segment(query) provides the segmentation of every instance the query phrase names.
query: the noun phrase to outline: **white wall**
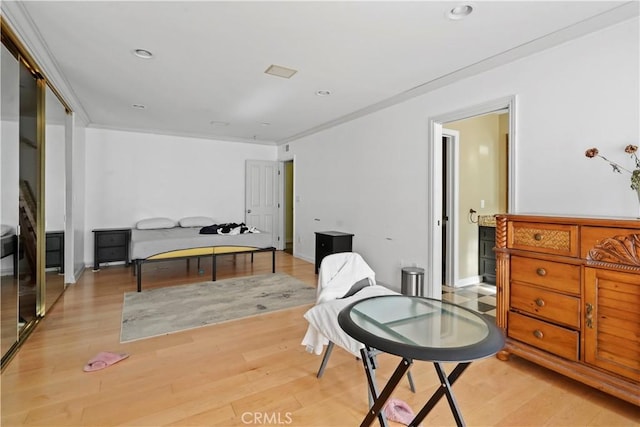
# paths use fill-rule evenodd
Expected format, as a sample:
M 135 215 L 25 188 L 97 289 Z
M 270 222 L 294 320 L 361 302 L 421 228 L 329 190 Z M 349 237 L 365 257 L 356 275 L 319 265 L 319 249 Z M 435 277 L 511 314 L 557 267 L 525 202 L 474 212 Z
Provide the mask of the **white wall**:
M 87 128 L 86 133 L 86 163 L 85 167 L 86 197 L 85 246 L 84 255 L 85 263 L 90 264 L 93 260 L 93 228 L 133 227 L 138 220 L 151 217 L 167 217 L 177 220 L 186 216 L 209 216 L 220 222 L 244 222 L 245 160 L 276 160 L 277 148 L 272 146 L 100 129 Z
M 311 260 L 314 256 L 314 231 L 334 230 L 354 232 L 354 251 L 361 252 L 377 273 L 378 279 L 399 286 L 401 265 L 417 264 L 428 268 L 427 239 L 427 163 L 428 119 L 516 94 L 516 169 L 515 204 L 517 212 L 637 217 L 638 201 L 628 184 L 628 176 L 617 176 L 599 159 L 586 159 L 583 151 L 594 146 L 609 156 L 625 161 L 622 151 L 625 145 L 639 142 L 640 116 L 639 18 L 631 20 L 467 79 L 339 126 L 289 143 L 289 153 L 280 146 L 279 155 L 281 159 L 295 158 L 295 195 L 300 199 L 295 204 L 296 243 L 294 249 L 296 256 Z
M 63 231 L 65 228 L 65 208 L 66 204 L 65 187 L 65 130 L 64 125 L 47 125 L 45 131 L 45 231 Z
M 67 226 L 66 230 L 71 232 L 72 238 L 65 239 L 69 247 L 65 247 L 65 260 L 72 259 L 71 265 L 66 261 L 65 279 L 66 283 L 75 283 L 84 269 L 86 218 L 85 208 L 86 192 L 85 181 L 86 177 L 85 164 L 86 125 L 73 113 L 67 120 L 67 125 L 71 133 L 67 138 L 66 153 L 66 163 L 72 166 L 67 168 L 66 183 L 66 191 L 69 196 L 66 203 L 67 221 Z

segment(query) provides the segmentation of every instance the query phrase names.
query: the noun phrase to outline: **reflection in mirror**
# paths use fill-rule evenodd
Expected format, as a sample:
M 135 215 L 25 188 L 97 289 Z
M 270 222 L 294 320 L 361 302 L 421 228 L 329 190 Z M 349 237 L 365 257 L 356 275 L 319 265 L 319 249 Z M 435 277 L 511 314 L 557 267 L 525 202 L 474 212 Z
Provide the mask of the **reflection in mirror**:
M 3 44 L 0 59 L 1 96 L 0 153 L 0 195 L 1 252 L 0 267 L 0 326 L 1 330 L 0 351 L 3 357 L 18 340 L 18 292 L 17 271 L 18 251 L 17 238 L 18 214 L 18 196 L 19 107 L 19 88 L 20 78 L 18 62 Z
M 40 191 L 38 178 L 39 168 L 39 157 L 37 141 L 37 81 L 24 64 L 20 64 L 20 89 L 19 150 L 19 223 L 20 229 L 18 243 L 19 260 L 18 264 L 19 294 L 19 327 L 21 328 L 36 320 L 38 295 L 37 282 L 37 206 Z
M 44 310 L 48 311 L 64 290 L 64 240 L 65 218 L 65 138 L 66 110 L 52 90 L 47 85 L 45 97 L 45 219 L 46 244 L 45 285 L 44 289 L 45 295 L 45 305 Z

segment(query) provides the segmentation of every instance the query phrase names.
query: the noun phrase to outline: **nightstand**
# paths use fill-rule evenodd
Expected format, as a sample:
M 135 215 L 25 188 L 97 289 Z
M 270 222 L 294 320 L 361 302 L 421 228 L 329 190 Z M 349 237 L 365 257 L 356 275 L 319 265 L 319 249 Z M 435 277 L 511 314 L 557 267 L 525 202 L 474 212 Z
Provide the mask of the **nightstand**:
M 64 231 L 53 231 L 51 232 L 46 232 L 46 241 L 45 245 L 46 249 L 45 262 L 45 268 L 58 268 L 60 273 L 64 273 Z
M 130 264 L 129 253 L 131 234 L 131 228 L 122 229 L 94 229 L 94 266 L 93 271 L 98 271 L 100 268 L 100 263 L 107 262 L 124 261 L 127 266 Z
M 323 232 L 316 232 L 315 265 L 315 273 L 318 274 L 318 271 L 323 258 L 331 254 L 345 252 L 352 252 L 352 239 L 355 234 L 346 233 L 335 231 L 327 231 Z

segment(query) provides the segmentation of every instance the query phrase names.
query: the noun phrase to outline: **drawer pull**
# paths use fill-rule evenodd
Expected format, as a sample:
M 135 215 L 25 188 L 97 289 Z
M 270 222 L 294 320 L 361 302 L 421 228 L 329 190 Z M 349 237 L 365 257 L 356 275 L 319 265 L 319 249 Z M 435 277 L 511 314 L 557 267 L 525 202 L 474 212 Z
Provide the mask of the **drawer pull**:
M 543 235 L 539 233 L 535 233 L 533 237 L 534 239 L 534 240 L 538 241 L 542 240 Z
M 591 303 L 587 303 L 586 306 L 586 325 L 587 327 L 592 329 L 593 327 L 593 306 Z
M 545 269 L 543 268 L 539 268 L 536 270 L 536 274 L 540 276 L 546 276 L 547 273 Z
M 540 298 L 536 298 L 535 300 L 535 304 L 539 307 L 544 307 L 545 305 L 545 304 L 544 300 Z
M 536 338 L 541 339 L 544 337 L 543 332 L 541 330 L 537 329 L 535 330 L 534 330 L 533 334 Z

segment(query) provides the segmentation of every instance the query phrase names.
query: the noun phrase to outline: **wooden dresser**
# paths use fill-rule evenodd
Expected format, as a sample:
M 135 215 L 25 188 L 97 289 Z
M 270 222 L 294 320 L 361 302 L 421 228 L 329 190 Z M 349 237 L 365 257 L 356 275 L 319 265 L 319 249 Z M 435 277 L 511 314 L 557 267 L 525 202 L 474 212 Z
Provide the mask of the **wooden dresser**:
M 578 218 L 532 215 L 498 215 L 496 230 L 497 278 L 497 305 L 496 322 L 507 334 L 506 348 L 497 356 L 506 361 L 510 353 L 514 354 L 639 406 L 640 402 L 640 220 L 595 218 Z

